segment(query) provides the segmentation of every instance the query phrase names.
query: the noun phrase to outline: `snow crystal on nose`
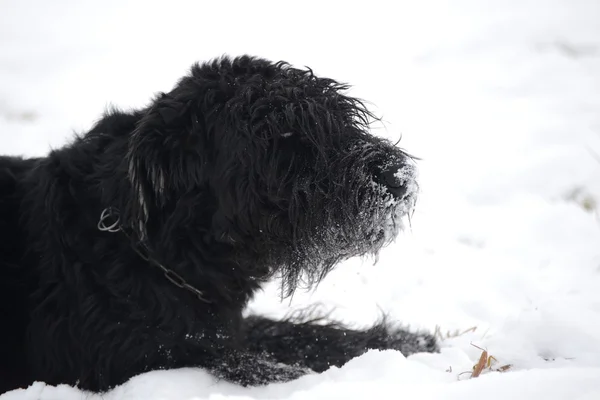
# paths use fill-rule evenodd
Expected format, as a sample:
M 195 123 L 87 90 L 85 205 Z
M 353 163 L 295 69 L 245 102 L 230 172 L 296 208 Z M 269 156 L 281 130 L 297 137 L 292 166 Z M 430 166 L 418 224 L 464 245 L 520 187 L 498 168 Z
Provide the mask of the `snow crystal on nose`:
M 411 163 L 405 165 L 397 171 L 394 175 L 395 179 L 397 179 L 399 184 L 406 187 L 406 197 L 413 197 L 417 194 L 418 190 L 417 177 L 417 169 L 415 163 Z

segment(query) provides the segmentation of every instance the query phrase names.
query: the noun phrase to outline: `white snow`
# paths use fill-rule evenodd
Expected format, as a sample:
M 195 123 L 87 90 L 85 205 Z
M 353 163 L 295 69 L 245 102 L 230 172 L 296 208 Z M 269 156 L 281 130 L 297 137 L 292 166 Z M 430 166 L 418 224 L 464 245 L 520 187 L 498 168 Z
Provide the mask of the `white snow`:
M 600 400 L 600 223 L 597 210 L 600 188 L 600 2 L 593 0 L 406 1 L 332 2 L 316 1 L 170 2 L 6 0 L 0 6 L 0 153 L 38 155 L 66 142 L 72 130 L 85 131 L 108 104 L 126 107 L 144 106 L 155 91 L 168 90 L 193 62 L 224 54 L 249 53 L 311 66 L 315 72 L 355 84 L 353 94 L 373 102 L 387 124 L 376 132 L 400 143 L 420 160 L 420 194 L 411 229 L 381 253 L 378 265 L 356 259 L 339 266 L 313 293 L 297 293 L 291 301 L 280 302 L 274 282 L 251 304 L 251 311 L 277 316 L 315 302 L 338 318 L 359 327 L 374 321 L 382 310 L 414 329 L 468 332 L 445 340 L 440 354 L 419 354 L 406 358 L 396 352 L 370 352 L 342 367 L 287 383 L 247 389 L 216 381 L 200 369 L 148 372 L 99 397 L 64 386 L 52 387 L 41 383 L 0 396 L 1 400 L 145 399 L 429 399 Z M 470 343 L 486 349 L 497 361 L 493 368 L 512 364 L 507 372 L 488 372 L 473 380 L 461 372 L 470 371 L 482 353 Z

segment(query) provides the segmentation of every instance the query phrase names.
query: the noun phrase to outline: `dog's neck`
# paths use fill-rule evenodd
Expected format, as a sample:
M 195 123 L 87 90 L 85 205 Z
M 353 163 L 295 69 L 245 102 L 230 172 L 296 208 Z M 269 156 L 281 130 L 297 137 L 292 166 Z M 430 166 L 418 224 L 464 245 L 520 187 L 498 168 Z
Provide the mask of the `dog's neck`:
M 107 253 L 119 254 L 134 265 L 159 272 L 166 281 L 163 272 L 152 266 L 135 251 L 130 240 L 122 234 L 98 231 L 98 224 L 102 211 L 110 207 L 117 209 L 122 212 L 122 221 L 138 242 L 141 238 L 135 234 L 138 222 L 131 213 L 132 191 L 126 159 L 130 135 L 135 129 L 139 114 L 123 114 L 113 113 L 102 120 L 85 136 L 77 139 L 75 144 L 53 152 L 47 158 L 37 161 L 44 174 L 36 174 L 37 182 L 31 182 L 32 195 L 40 208 L 46 207 L 41 200 L 50 196 L 62 204 L 53 210 L 42 210 L 49 220 L 42 230 L 38 221 L 31 221 L 28 231 L 44 246 L 68 246 L 75 257 L 80 258 L 84 264 L 88 262 L 94 264 L 99 261 L 85 258 L 98 253 L 97 247 L 103 247 Z M 154 252 L 154 242 L 149 245 L 153 257 L 162 265 L 184 279 L 186 284 L 201 291 L 210 301 L 229 301 L 236 304 L 245 303 L 259 287 L 268 274 L 251 255 L 242 254 L 243 263 L 233 256 L 238 253 L 233 244 L 218 240 L 208 221 L 204 228 L 207 233 L 202 239 L 204 250 L 182 257 L 183 250 L 198 246 L 198 243 L 180 244 L 174 242 L 188 239 L 183 231 L 172 238 L 173 243 L 160 242 L 161 251 Z M 175 288 L 186 296 L 191 294 L 180 288 Z M 211 282 L 211 277 L 220 281 L 218 285 Z M 57 237 L 64 232 L 66 237 Z M 76 241 L 71 240 L 73 235 L 77 237 Z

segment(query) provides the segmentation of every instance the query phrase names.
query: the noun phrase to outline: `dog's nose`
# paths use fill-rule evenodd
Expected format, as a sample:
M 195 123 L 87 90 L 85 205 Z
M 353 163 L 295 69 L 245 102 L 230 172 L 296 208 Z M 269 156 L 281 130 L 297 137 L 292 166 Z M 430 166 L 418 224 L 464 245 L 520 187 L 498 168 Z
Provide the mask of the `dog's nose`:
M 397 178 L 396 175 L 398 172 L 399 168 L 395 169 L 388 169 L 384 171 L 380 174 L 380 178 L 382 182 L 386 187 L 389 192 L 397 198 L 402 199 L 406 194 L 408 189 L 406 185 Z
M 414 178 L 414 166 L 403 164 L 393 164 L 386 167 L 378 173 L 377 180 L 381 185 L 385 186 L 388 191 L 396 198 L 402 200 L 406 197 L 409 190 L 409 186 L 411 185 Z

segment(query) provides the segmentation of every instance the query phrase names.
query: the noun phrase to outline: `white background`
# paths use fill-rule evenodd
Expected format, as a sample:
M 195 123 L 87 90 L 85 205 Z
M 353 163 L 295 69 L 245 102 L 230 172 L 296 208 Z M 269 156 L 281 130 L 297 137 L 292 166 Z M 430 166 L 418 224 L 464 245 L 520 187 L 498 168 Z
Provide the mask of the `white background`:
M 108 105 L 130 108 L 146 105 L 156 91 L 168 91 L 193 63 L 224 54 L 251 54 L 311 67 L 316 73 L 355 85 L 351 94 L 369 100 L 385 121 L 375 132 L 399 143 L 419 158 L 421 193 L 411 228 L 382 253 L 379 262 L 352 260 L 340 266 L 313 293 L 298 292 L 292 302 L 280 302 L 275 282 L 251 304 L 251 311 L 277 316 L 316 302 L 337 318 L 359 327 L 374 322 L 382 310 L 400 323 L 416 329 L 451 331 L 477 330 L 443 341 L 441 354 L 404 357 L 396 352 L 370 352 L 340 368 L 285 384 L 246 389 L 215 380 L 197 369 L 152 372 L 138 377 L 98 399 L 276 398 L 281 399 L 541 399 L 600 400 L 600 225 L 595 204 L 600 195 L 600 125 L 600 1 L 364 1 L 236 2 L 26 1 L 0 1 L 0 153 L 40 156 L 89 128 Z M 96 399 L 71 388 L 36 385 L 6 394 L 0 399 Z M 491 372 L 473 380 L 459 373 L 470 370 L 482 353 L 470 343 L 486 348 L 498 361 L 493 368 L 512 363 L 508 373 Z

